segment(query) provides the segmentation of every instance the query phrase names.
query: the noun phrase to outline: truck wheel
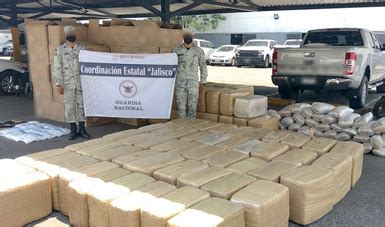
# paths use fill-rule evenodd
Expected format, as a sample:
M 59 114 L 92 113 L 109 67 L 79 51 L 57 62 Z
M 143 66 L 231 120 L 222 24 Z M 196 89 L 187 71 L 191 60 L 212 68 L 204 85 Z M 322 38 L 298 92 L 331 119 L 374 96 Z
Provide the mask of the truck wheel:
M 20 76 L 18 72 L 8 70 L 1 73 L 0 74 L 0 94 L 7 96 L 14 95 L 16 92 L 16 88 L 14 87 L 19 84 Z
M 285 86 L 278 86 L 278 91 L 281 97 L 281 98 L 286 99 L 297 99 L 297 98 L 299 94 L 299 90 L 294 88 L 292 88 Z
M 356 109 L 360 109 L 364 107 L 365 106 L 368 94 L 368 79 L 365 75 L 360 86 L 357 91 L 358 93 L 357 95 L 349 100 L 350 108 Z
M 269 55 L 267 55 L 264 62 L 264 68 L 269 68 L 270 63 L 270 59 Z
M 381 85 L 376 87 L 376 92 L 379 93 L 385 93 L 385 80 L 384 83 Z

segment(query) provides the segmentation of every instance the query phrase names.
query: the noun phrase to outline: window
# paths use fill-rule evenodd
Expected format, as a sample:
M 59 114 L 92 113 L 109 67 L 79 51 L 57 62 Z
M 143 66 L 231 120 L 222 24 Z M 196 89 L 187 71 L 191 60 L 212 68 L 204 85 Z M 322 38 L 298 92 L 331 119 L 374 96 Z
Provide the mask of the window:
M 204 41 L 200 41 L 201 46 L 199 47 L 204 48 L 208 48 L 208 43 Z
M 208 47 L 214 49 L 215 49 L 215 47 L 213 43 L 209 42 L 208 43 Z
M 233 46 L 222 46 L 224 47 L 220 47 L 216 52 L 230 52 L 234 50 L 236 48 Z
M 376 36 L 371 33 L 370 33 L 373 40 L 374 44 L 373 48 L 381 50 L 379 49 L 381 49 L 381 45 L 377 38 L 376 37 Z
M 304 42 L 304 45 L 315 44 L 324 44 L 332 46 L 363 46 L 363 42 L 361 34 L 359 30 L 355 31 L 348 31 L 330 30 L 332 31 L 326 30 L 328 31 L 313 31 L 308 34 Z
M 244 45 L 247 46 L 258 46 L 267 47 L 268 45 L 268 41 L 251 41 L 253 40 L 249 41 Z

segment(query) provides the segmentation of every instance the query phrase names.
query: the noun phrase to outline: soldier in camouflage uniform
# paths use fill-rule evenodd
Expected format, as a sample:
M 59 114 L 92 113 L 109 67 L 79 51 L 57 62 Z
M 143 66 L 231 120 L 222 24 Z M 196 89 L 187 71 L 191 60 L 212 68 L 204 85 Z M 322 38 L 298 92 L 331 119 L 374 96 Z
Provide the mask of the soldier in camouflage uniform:
M 55 50 L 54 55 L 53 72 L 53 76 L 58 92 L 63 95 L 64 93 L 65 117 L 67 122 L 70 123 L 71 133 L 69 139 L 74 140 L 78 135 L 88 140 L 90 137 L 85 128 L 85 118 L 84 111 L 82 90 L 80 78 L 79 63 L 79 52 L 85 48 L 76 42 L 75 28 L 72 26 L 64 26 L 64 32 L 66 36 L 66 42 Z M 76 122 L 79 122 L 79 132 L 77 132 L 77 127 Z
M 173 53 L 176 53 L 178 58 L 178 65 L 176 79 L 176 86 L 175 90 L 176 98 L 178 109 L 178 116 L 181 118 L 189 117 L 196 118 L 197 110 L 197 106 L 199 95 L 199 90 L 204 88 L 204 84 L 206 83 L 207 73 L 207 68 L 205 56 L 204 51 L 200 48 L 193 44 L 193 36 L 190 32 L 183 35 L 184 43 L 176 47 L 173 51 Z M 200 81 L 199 78 L 198 71 L 200 71 Z

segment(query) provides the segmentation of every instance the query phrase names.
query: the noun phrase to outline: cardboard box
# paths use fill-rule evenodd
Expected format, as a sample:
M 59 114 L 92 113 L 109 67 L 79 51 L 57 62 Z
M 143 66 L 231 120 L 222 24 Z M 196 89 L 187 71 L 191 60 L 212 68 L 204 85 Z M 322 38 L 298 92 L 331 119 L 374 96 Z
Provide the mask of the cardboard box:
M 172 53 L 173 49 L 174 48 L 168 47 L 160 47 L 159 49 L 159 53 Z
M 131 20 L 130 22 L 136 27 L 140 27 L 155 29 L 159 29 L 160 26 L 158 21 L 150 20 Z
M 86 126 L 89 127 L 101 125 L 107 124 L 111 123 L 115 121 L 115 118 L 99 117 L 87 117 L 86 120 Z
M 42 103 L 51 103 L 53 100 L 52 88 L 52 84 L 51 83 L 41 82 L 39 83 L 34 83 L 33 86 L 34 86 L 33 89 L 34 101 L 39 104 Z
M 159 29 L 155 29 L 147 27 L 122 26 L 114 26 L 107 29 L 109 35 L 106 39 L 106 44 L 110 46 L 122 46 L 134 48 L 147 47 L 159 47 Z
M 37 46 L 48 46 L 48 32 L 47 25 L 50 21 L 38 21 L 32 20 L 34 21 L 26 21 L 25 28 L 26 32 L 28 48 L 31 52 L 30 47 Z
M 49 45 L 48 48 L 49 54 L 50 64 L 53 65 L 54 56 L 54 52 L 56 49 L 56 48 L 60 47 L 57 45 Z
M 219 118 L 219 115 L 218 114 L 204 113 L 198 112 L 197 114 L 197 118 L 204 119 L 214 122 L 218 122 Z
M 101 37 L 101 34 L 99 26 L 99 19 L 91 19 L 93 20 L 89 20 L 88 32 L 87 33 L 88 38 L 88 42 L 94 44 L 104 44 L 104 39 L 105 38 Z
M 218 122 L 226 124 L 233 124 L 234 122 L 234 118 L 235 117 L 231 116 L 220 115 L 219 118 Z
M 32 46 L 28 46 L 28 51 L 29 55 L 28 58 L 29 64 L 38 64 L 49 65 L 50 63 L 49 53 L 48 46 L 44 46 L 30 45 Z
M 111 52 L 114 53 L 119 53 L 136 54 L 156 54 L 159 52 L 158 48 L 154 47 L 150 47 L 136 48 L 125 47 L 121 46 L 122 47 L 111 47 Z
M 182 30 L 172 30 L 170 31 L 171 33 L 172 47 L 175 47 L 182 44 L 183 42 L 183 35 L 184 31 Z
M 84 44 L 85 49 L 90 51 L 105 52 L 110 52 L 111 50 L 111 48 L 109 46 L 93 44 L 88 42 L 80 42 L 83 46 Z
M 56 103 L 59 103 L 64 104 L 64 95 L 63 95 L 59 93 L 55 84 L 52 84 L 52 97 L 53 97 L 52 101 Z
M 160 29 L 159 32 L 159 46 L 162 47 L 172 47 L 172 36 L 171 38 L 172 33 L 170 29 Z
M 64 32 L 64 27 L 67 25 L 63 24 L 54 24 L 48 26 L 48 44 L 51 45 L 58 46 L 64 43 L 66 39 Z M 88 34 L 87 33 L 87 27 L 83 26 L 80 24 L 76 24 L 76 21 L 74 25 L 76 32 L 76 40 L 79 41 L 87 41 Z
M 29 64 L 29 69 L 30 81 L 32 81 L 33 85 L 34 87 L 35 85 L 35 83 L 51 83 L 52 80 L 51 75 L 51 68 L 49 64 Z

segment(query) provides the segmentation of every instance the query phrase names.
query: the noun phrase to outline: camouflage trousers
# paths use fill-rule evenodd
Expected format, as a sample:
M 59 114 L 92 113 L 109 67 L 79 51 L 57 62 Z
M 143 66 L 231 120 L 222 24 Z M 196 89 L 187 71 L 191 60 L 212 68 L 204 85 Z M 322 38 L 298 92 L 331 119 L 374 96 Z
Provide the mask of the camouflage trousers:
M 73 123 L 81 121 L 85 121 L 84 107 L 83 100 L 83 95 L 82 90 L 76 89 L 67 89 L 69 90 L 65 90 L 64 95 L 64 96 L 65 118 L 68 123 Z
M 178 110 L 178 117 L 181 118 L 189 117 L 192 118 L 196 118 L 197 112 L 197 106 L 199 95 L 199 82 L 196 80 L 190 79 L 192 80 L 187 80 L 177 81 L 176 86 L 175 92 Z

